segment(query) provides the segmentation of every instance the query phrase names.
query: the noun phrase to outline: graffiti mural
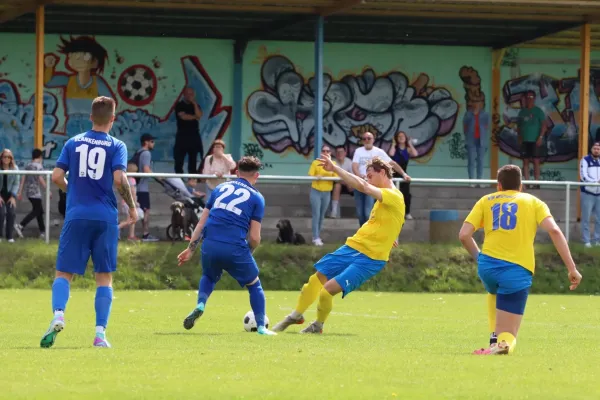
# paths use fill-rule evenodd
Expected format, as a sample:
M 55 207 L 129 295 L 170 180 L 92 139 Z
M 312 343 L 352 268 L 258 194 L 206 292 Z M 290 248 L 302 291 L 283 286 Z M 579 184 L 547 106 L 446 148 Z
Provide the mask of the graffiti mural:
M 115 50 L 112 60 L 109 51 L 93 37 L 87 36 L 64 38 L 60 36 L 56 52 L 47 53 L 44 58 L 44 119 L 43 124 L 44 156 L 47 161 L 55 161 L 67 139 L 91 128 L 89 117 L 92 99 L 101 95 L 112 97 L 117 101 L 117 116 L 111 134 L 126 142 L 130 154 L 139 147 L 139 139 L 142 134 L 149 133 L 157 137 L 153 157 L 154 161 L 172 163 L 176 128 L 175 106 L 182 98 L 183 89 L 187 86 L 194 89 L 198 104 L 204 113 L 199 123 L 204 152 L 209 151 L 212 141 L 223 136 L 229 125 L 231 116 L 231 107 L 222 105 L 222 96 L 197 57 L 189 55 L 179 56 L 179 68 L 170 69 L 171 77 L 167 77 L 158 56 L 149 52 L 146 62 L 127 63 L 127 53 Z M 10 147 L 18 160 L 30 159 L 34 133 L 34 95 L 24 100 L 19 92 L 26 86 L 20 82 L 7 79 L 5 72 L 0 83 L 0 148 Z M 111 60 L 113 65 L 110 76 L 105 76 L 105 71 Z M 175 80 L 177 84 L 166 85 L 167 79 Z M 26 66 L 33 63 L 25 60 Z M 10 52 L 5 58 L 11 58 Z
M 361 75 L 347 75 L 336 81 L 328 74 L 324 74 L 324 122 L 323 141 L 331 146 L 346 146 L 351 154 L 360 145 L 360 135 L 367 130 L 376 136 L 376 145 L 385 149 L 389 147 L 395 133 L 402 130 L 417 141 L 415 146 L 420 156 L 427 154 L 433 147 L 437 138 L 449 134 L 455 125 L 459 109 L 458 103 L 447 89 L 433 86 L 428 75 L 421 74 L 411 82 L 407 76 L 399 71 L 377 76 L 373 69 L 365 69 Z M 299 73 L 293 63 L 286 56 L 276 55 L 265 59 L 261 69 L 261 88 L 250 95 L 247 101 L 247 112 L 252 122 L 252 131 L 261 147 L 279 153 L 291 148 L 301 155 L 308 155 L 312 150 L 314 138 L 314 126 L 315 78 L 307 79 Z
M 578 122 L 580 87 L 579 76 L 558 79 L 542 73 L 535 73 L 507 81 L 503 89 L 503 98 L 506 105 L 502 116 L 503 123 L 495 138 L 501 150 L 510 156 L 520 157 L 520 146 L 517 138 L 516 127 L 517 117 L 521 107 L 525 107 L 525 94 L 532 90 L 536 95 L 535 105 L 541 109 L 546 115 L 546 121 L 549 131 L 546 136 L 547 162 L 563 162 L 578 158 Z M 590 83 L 590 121 L 589 142 L 600 138 L 600 69 L 592 69 Z

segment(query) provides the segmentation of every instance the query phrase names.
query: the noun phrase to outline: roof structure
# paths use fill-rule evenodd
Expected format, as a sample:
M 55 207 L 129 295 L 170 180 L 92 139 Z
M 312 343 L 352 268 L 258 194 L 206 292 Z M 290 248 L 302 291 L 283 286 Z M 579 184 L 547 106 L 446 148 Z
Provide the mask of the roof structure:
M 185 37 L 242 40 L 271 40 L 314 41 L 316 16 L 326 16 L 325 41 L 330 42 L 480 46 L 502 48 L 518 44 L 529 47 L 574 48 L 580 45 L 579 26 L 586 22 L 600 21 L 600 1 L 593 0 L 323 0 L 39 0 L 3 0 L 0 4 L 0 32 L 35 32 L 35 4 L 46 4 L 45 33 Z M 600 26 L 592 25 L 592 49 L 600 49 Z

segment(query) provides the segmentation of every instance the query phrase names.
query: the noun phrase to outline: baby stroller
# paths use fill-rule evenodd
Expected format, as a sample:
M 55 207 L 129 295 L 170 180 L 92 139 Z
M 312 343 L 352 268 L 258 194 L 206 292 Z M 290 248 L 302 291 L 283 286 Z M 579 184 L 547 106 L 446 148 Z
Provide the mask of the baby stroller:
M 167 237 L 172 241 L 179 240 L 184 240 L 186 236 L 190 238 L 199 220 L 199 217 L 205 205 L 202 199 L 194 196 L 189 192 L 185 184 L 181 178 L 170 178 L 158 179 L 154 178 L 164 189 L 166 194 L 176 201 L 172 203 L 170 208 L 172 212 L 171 219 L 171 224 L 167 227 L 166 232 Z

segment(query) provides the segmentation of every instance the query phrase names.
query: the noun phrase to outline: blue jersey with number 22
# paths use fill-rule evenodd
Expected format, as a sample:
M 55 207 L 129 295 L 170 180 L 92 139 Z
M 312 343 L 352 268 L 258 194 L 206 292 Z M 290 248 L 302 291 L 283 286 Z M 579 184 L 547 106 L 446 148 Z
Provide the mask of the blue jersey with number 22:
M 210 210 L 209 216 L 203 231 L 203 239 L 208 240 L 232 244 L 247 245 L 246 237 L 252 220 L 262 222 L 265 204 L 263 196 L 246 180 L 241 177 L 233 181 L 223 183 L 217 186 L 212 193 L 205 208 Z
M 127 162 L 127 148 L 123 142 L 105 133 L 91 130 L 73 137 L 66 142 L 55 166 L 69 173 L 65 222 L 72 220 L 90 220 L 105 221 L 109 223 L 118 223 L 118 216 L 117 201 L 113 191 L 113 172 L 117 170 L 125 170 Z

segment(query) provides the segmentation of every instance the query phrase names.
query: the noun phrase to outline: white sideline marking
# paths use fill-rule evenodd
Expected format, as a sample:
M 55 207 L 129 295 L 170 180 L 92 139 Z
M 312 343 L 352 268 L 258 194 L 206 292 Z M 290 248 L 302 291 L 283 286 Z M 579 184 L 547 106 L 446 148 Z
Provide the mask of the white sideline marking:
M 400 317 L 396 316 L 382 316 L 367 314 L 359 314 L 345 313 L 332 311 L 331 314 L 336 315 L 346 316 L 353 317 L 363 317 L 367 318 L 384 319 L 400 319 Z M 286 311 L 293 311 L 293 309 L 291 308 L 281 307 L 280 305 L 279 310 Z M 312 313 L 317 312 L 314 310 L 307 311 Z

